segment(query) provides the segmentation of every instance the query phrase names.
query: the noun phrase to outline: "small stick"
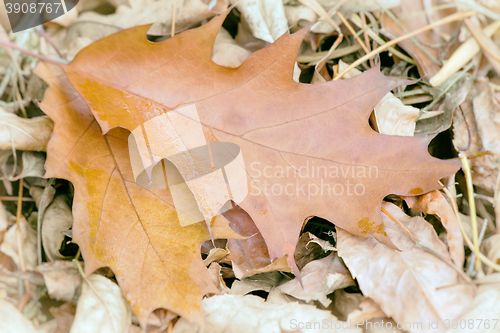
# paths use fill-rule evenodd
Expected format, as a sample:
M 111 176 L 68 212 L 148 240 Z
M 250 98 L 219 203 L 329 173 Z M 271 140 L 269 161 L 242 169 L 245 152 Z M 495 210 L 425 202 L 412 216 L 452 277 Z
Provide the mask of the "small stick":
M 361 40 L 352 26 L 342 14 L 341 12 L 337 11 L 336 14 L 341 20 L 346 27 L 355 39 L 356 41 L 361 47 L 364 51 L 365 53 L 369 53 L 370 52 L 369 50 L 362 40 Z
M 0 196 L 0 201 L 18 201 L 19 199 L 19 197 L 13 196 Z M 31 198 L 24 198 L 24 197 L 20 199 L 24 202 L 33 202 L 35 201 Z
M 16 220 L 17 228 L 16 232 L 17 236 L 17 243 L 19 258 L 21 269 L 24 272 L 26 269 L 23 255 L 21 243 L 22 243 L 20 238 L 21 234 L 20 227 L 22 215 L 23 191 L 24 185 L 24 180 L 22 177 L 19 181 L 18 197 L 16 215 Z
M 364 13 L 361 13 L 360 18 L 361 18 L 362 28 L 365 45 L 366 45 L 368 49 L 368 54 L 371 50 L 371 47 L 370 40 L 367 29 L 366 16 Z M 375 65 L 373 59 L 370 59 L 370 66 L 374 66 Z
M 24 254 L 22 249 L 21 228 L 22 208 L 24 183 L 24 179 L 22 177 L 19 181 L 18 198 L 16 214 L 16 240 L 18 252 L 19 260 L 20 267 L 22 272 L 26 272 L 26 267 L 24 258 Z M 29 298 L 31 295 L 31 289 L 28 280 L 24 278 L 25 295 L 19 304 L 19 308 L 23 309 L 27 302 L 26 297 Z
M 353 14 L 350 19 L 357 26 L 361 28 L 367 33 L 369 37 L 375 41 L 377 43 L 381 45 L 384 44 L 384 40 L 371 29 L 369 25 L 366 25 L 364 28 L 361 21 L 361 18 L 355 14 Z M 400 58 L 400 59 L 405 61 L 410 64 L 415 64 L 415 61 L 411 58 L 406 55 L 395 48 L 391 46 L 388 50 Z
M 451 204 L 453 209 L 460 228 L 464 239 L 466 244 L 483 263 L 494 270 L 500 272 L 500 265 L 487 258 L 484 254 L 479 251 L 475 252 L 473 245 L 465 230 L 461 220 L 457 205 L 451 193 L 447 188 L 443 188 L 444 193 L 446 194 Z
M 178 0 L 174 0 L 172 6 L 172 14 L 171 31 L 171 36 L 169 37 L 174 37 L 175 33 L 176 21 L 177 1 Z
M 462 164 L 462 167 L 465 177 L 467 192 L 469 207 L 469 213 L 471 221 L 472 233 L 472 238 L 474 254 L 479 252 L 479 238 L 478 229 L 476 208 L 474 194 L 471 172 L 470 165 L 467 158 L 463 152 L 459 152 L 459 158 Z M 479 271 L 481 268 L 480 261 L 477 255 L 475 258 L 475 263 L 476 271 Z
M 19 51 L 24 54 L 28 56 L 30 56 L 40 60 L 41 61 L 54 64 L 57 65 L 63 65 L 66 63 L 60 60 L 50 58 L 23 48 L 11 42 L 3 40 L 0 40 L 0 47 L 8 49 L 13 49 Z

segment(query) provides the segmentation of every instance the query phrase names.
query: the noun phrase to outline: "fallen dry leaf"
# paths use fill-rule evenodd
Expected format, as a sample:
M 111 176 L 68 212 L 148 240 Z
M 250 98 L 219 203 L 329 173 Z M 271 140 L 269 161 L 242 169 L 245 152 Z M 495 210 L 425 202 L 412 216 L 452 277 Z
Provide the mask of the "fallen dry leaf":
M 426 214 L 437 215 L 446 230 L 446 236 L 447 244 L 451 257 L 457 268 L 462 269 L 465 255 L 464 250 L 464 241 L 458 220 L 452 206 L 447 200 L 445 196 L 439 191 L 434 191 L 421 196 L 406 198 L 406 201 L 412 210 L 416 212 L 422 212 Z
M 201 297 L 216 288 L 208 282 L 209 276 L 200 255 L 200 244 L 209 237 L 205 225 L 180 226 L 167 191 L 151 191 L 138 186 L 133 179 L 128 158 L 126 135 L 118 130 L 104 137 L 86 105 L 65 79 L 59 68 L 41 65 L 38 73 L 50 84 L 41 106 L 57 125 L 49 144 L 46 177 L 57 177 L 70 180 L 75 188 L 73 207 L 73 237 L 80 247 L 85 263 L 86 272 L 90 273 L 100 267 L 107 266 L 111 268 L 139 320 L 144 325 L 150 312 L 159 307 L 164 307 L 190 319 L 198 316 Z M 227 228 L 219 229 L 217 224 L 213 229 L 213 235 L 228 238 L 233 235 L 226 232 Z
M 500 265 L 500 234 L 498 233 L 493 235 L 492 235 L 484 240 L 482 244 L 482 249 L 484 253 L 490 260 L 498 265 Z M 490 274 L 493 270 L 489 267 L 487 268 Z
M 30 333 L 38 333 L 31 322 L 26 318 L 23 315 L 16 307 L 4 299 L 0 299 L 0 331 L 7 333 L 15 332 Z
M 364 297 L 358 305 L 358 308 L 348 314 L 346 321 L 353 324 L 361 324 L 366 321 L 378 318 L 385 318 L 387 317 L 381 309 L 379 305 L 369 298 Z
M 318 0 L 318 2 L 322 4 L 327 8 L 335 7 L 339 5 L 341 10 L 348 12 L 374 11 L 388 9 L 399 6 L 402 0 L 355 0 L 351 1 L 331 0 Z
M 366 327 L 365 332 L 366 333 L 405 333 L 407 332 L 399 329 L 398 328 L 397 323 L 394 321 L 390 319 L 384 318 L 378 318 L 376 319 L 371 319 L 365 322 L 364 326 Z
M 462 315 L 455 320 L 449 321 L 447 333 L 460 333 L 464 332 L 473 333 L 486 333 L 497 332 L 500 328 L 499 317 L 500 319 L 500 307 L 497 305 L 500 304 L 500 284 L 495 284 L 491 285 L 486 285 L 479 288 L 476 296 Z
M 367 321 L 378 318 L 387 318 L 387 316 L 380 308 L 380 306 L 371 299 L 359 293 L 349 293 L 344 290 L 337 290 L 334 294 L 332 306 L 330 308 L 335 315 L 339 316 L 339 318 L 348 322 L 352 325 L 363 325 Z
M 418 120 L 415 133 L 425 135 L 435 135 L 448 129 L 451 127 L 454 113 L 458 113 L 458 110 L 467 99 L 473 85 L 473 77 L 469 74 L 463 71 L 455 74 L 450 78 L 441 86 L 431 90 L 434 100 L 432 103 L 423 108 L 422 118 Z M 432 117 L 426 118 L 425 116 L 434 113 Z
M 66 333 L 70 331 L 74 319 L 75 311 L 75 305 L 70 303 L 66 303 L 58 307 L 53 307 L 49 309 L 50 314 L 54 317 L 51 324 L 54 328 L 49 333 Z
M 228 293 L 230 290 L 227 286 L 223 278 L 222 267 L 219 263 L 215 262 L 208 267 L 209 274 L 212 281 L 217 287 L 217 293 L 219 294 Z
M 419 109 L 405 104 L 393 94 L 389 92 L 375 105 L 374 110 L 377 131 L 382 134 L 406 136 L 413 136 L 416 128 L 416 123 L 420 113 Z M 344 75 L 345 78 L 355 77 L 361 74 L 361 71 L 354 68 Z M 339 71 L 342 72 L 347 69 L 348 65 L 340 60 L 339 63 Z
M 75 263 L 71 261 L 62 261 L 60 260 L 48 263 L 44 263 L 38 266 L 37 270 L 43 277 L 49 296 L 57 300 L 70 302 L 75 300 L 82 281 L 81 275 L 79 273 Z
M 202 327 L 181 318 L 174 327 L 173 333 L 218 333 L 229 332 L 250 333 L 299 332 L 303 333 L 311 331 L 325 333 L 341 332 L 362 333 L 360 328 L 348 328 L 347 323 L 339 321 L 328 311 L 320 310 L 313 306 L 298 303 L 276 304 L 265 302 L 262 298 L 251 295 L 246 296 L 226 295 L 220 295 L 204 299 L 203 306 L 206 316 Z
M 23 216 L 16 223 L 9 228 L 5 234 L 3 241 L 0 245 L 0 251 L 7 255 L 12 259 L 19 269 L 32 270 L 36 267 L 38 262 L 37 257 L 37 240 L 36 233 L 26 221 Z
M 131 318 L 129 306 L 125 300 L 119 287 L 114 283 L 103 276 L 94 274 L 88 277 L 83 284 L 82 292 L 78 300 L 75 317 L 69 333 L 125 333 L 131 324 Z
M 290 266 L 294 268 L 293 256 L 302 222 L 310 215 L 320 216 L 360 236 L 374 233 L 381 239 L 384 234 L 379 211 L 381 200 L 388 194 L 415 195 L 439 188 L 438 179 L 454 172 L 458 167 L 456 161 L 444 161 L 431 157 L 427 151 L 427 141 L 422 138 L 385 136 L 376 133 L 369 127 L 367 119 L 373 107 L 397 82 L 384 76 L 375 68 L 353 79 L 310 85 L 294 82 L 291 77 L 297 51 L 304 32 L 282 37 L 272 45 L 256 52 L 239 69 L 222 68 L 211 61 L 212 46 L 224 18 L 220 16 L 200 28 L 186 31 L 160 43 L 151 43 L 144 38 L 146 26 L 129 29 L 99 41 L 83 50 L 65 70 L 71 82 L 88 103 L 104 133 L 116 127 L 138 132 L 145 122 L 162 115 L 170 117 L 168 112 L 181 105 L 196 112 L 211 141 L 224 142 L 241 149 L 249 176 L 248 185 L 252 192 L 240 205 L 252 218 L 266 241 L 272 259 L 287 255 Z M 208 202 L 213 198 L 202 187 L 192 193 Z M 283 193 L 289 186 L 303 190 L 296 193 Z M 166 133 L 157 127 L 146 135 Z M 298 173 L 303 168 L 308 173 L 304 178 Z M 150 144 L 150 148 L 161 149 L 163 145 Z M 278 194 L 270 188 L 271 184 L 281 190 Z M 156 136 L 162 143 L 170 138 Z M 334 173 L 324 177 L 325 169 Z M 147 166 L 154 168 L 162 163 Z M 184 111 L 174 111 L 178 116 Z
M 473 180 L 474 184 L 479 186 L 489 191 L 493 192 L 496 187 L 498 174 L 497 171 L 500 165 L 500 156 L 498 144 L 498 134 L 500 131 L 500 121 L 498 118 L 499 98 L 492 90 L 489 80 L 480 80 L 476 88 L 473 92 L 472 102 L 467 101 L 461 105 L 461 109 L 453 115 L 453 143 L 457 150 L 463 151 L 470 158 Z
M 240 280 L 235 280 L 231 286 L 229 294 L 240 295 L 245 295 L 254 291 L 260 290 L 268 292 L 279 284 L 283 277 L 277 272 L 273 272 L 266 274 L 260 274 L 247 278 Z
M 301 234 L 299 238 L 294 256 L 297 264 L 298 268 L 301 269 L 308 263 L 314 260 L 322 258 L 328 255 L 328 252 L 337 250 L 335 248 L 329 241 L 323 240 L 312 234 L 307 232 Z
M 253 35 L 258 38 L 269 43 L 273 42 L 288 31 L 288 25 L 282 0 L 231 0 L 231 3 L 235 5 L 248 25 Z
M 191 24 L 200 21 L 204 18 L 214 15 L 213 9 L 207 1 L 197 0 L 183 0 L 175 2 L 164 3 L 160 1 L 150 0 L 130 0 L 123 3 L 119 4 L 114 14 L 104 15 L 90 11 L 82 13 L 78 18 L 78 21 L 86 22 L 84 21 L 99 22 L 108 25 L 113 25 L 122 28 L 127 28 L 148 23 L 160 22 L 170 26 L 173 15 L 173 9 L 176 8 L 176 25 L 182 25 Z
M 230 252 L 230 258 L 232 262 L 232 268 L 236 277 L 240 279 L 260 273 L 268 272 L 277 270 L 284 271 L 290 271 L 287 262 L 283 258 L 279 258 L 273 261 L 271 259 L 264 239 L 248 214 L 238 206 L 225 212 L 223 216 L 218 216 L 216 220 L 227 219 L 232 229 L 236 231 L 239 235 L 246 236 L 242 239 L 228 239 L 227 246 Z
M 374 239 L 366 239 L 351 235 L 343 230 L 338 230 L 338 244 L 339 256 L 343 259 L 359 286 L 364 295 L 373 299 L 387 315 L 393 318 L 405 329 L 411 332 L 418 332 L 419 328 L 412 324 L 417 323 L 437 325 L 436 329 L 444 330 L 448 321 L 456 320 L 469 305 L 473 299 L 476 287 L 469 283 L 453 268 L 445 245 L 441 242 L 430 224 L 420 217 L 409 217 L 396 206 L 390 203 L 384 203 L 383 207 L 398 223 L 388 217 L 384 217 L 384 224 L 391 240 L 399 250 L 389 248 Z M 416 244 L 403 229 L 409 231 L 420 245 Z M 424 325 L 424 329 L 429 330 L 434 328 Z M 358 255 L 361 253 L 370 253 L 370 256 Z
M 28 177 L 43 177 L 45 171 L 44 166 L 45 160 L 43 153 L 26 151 L 21 153 L 21 159 L 17 158 L 18 156 L 14 150 L 7 150 L 5 151 L 0 151 L 0 178 L 13 181 Z
M 2 203 L 0 203 L 0 242 L 2 242 L 4 234 L 8 228 L 10 224 L 9 221 L 10 214 L 7 211 Z
M 235 40 L 231 36 L 225 29 L 221 29 L 216 38 L 213 51 L 212 60 L 216 63 L 222 66 L 234 68 L 238 67 L 250 56 L 251 52 L 247 50 L 243 47 L 237 44 Z
M 500 116 L 499 112 L 500 108 L 500 103 L 497 96 L 495 94 L 493 87 L 488 80 L 482 80 L 478 88 L 478 94 L 473 99 L 473 108 L 479 136 L 480 136 L 482 146 L 486 151 L 500 156 Z
M 49 118 L 44 116 L 33 118 L 22 118 L 6 111 L 0 108 L 0 149 L 5 150 L 9 150 L 14 148 L 18 150 L 35 151 L 46 151 L 46 146 L 52 132 L 53 125 Z
M 305 265 L 301 271 L 301 279 L 296 278 L 277 287 L 277 289 L 284 293 L 306 302 L 315 301 L 319 301 L 325 308 L 332 302 L 327 296 L 335 290 L 345 288 L 354 284 L 349 272 L 344 265 L 339 259 L 336 253 L 333 253 L 324 258 L 312 261 Z
M 302 26 L 303 23 L 308 24 L 316 21 L 318 16 L 311 8 L 304 5 L 291 3 L 285 5 L 285 13 L 288 23 L 289 27 Z
M 420 113 L 419 109 L 408 105 L 404 105 L 402 101 L 391 93 L 385 95 L 382 99 L 374 108 L 375 117 L 378 131 L 383 134 L 393 135 L 410 136 L 414 135 L 417 119 Z
M 54 198 L 55 190 L 50 186 L 43 189 L 39 187 L 33 186 L 30 189 L 30 193 L 37 205 L 38 211 L 38 224 L 40 225 L 43 250 L 49 261 L 60 259 L 64 259 L 64 257 L 59 251 L 67 233 L 71 229 L 73 222 L 73 218 L 70 207 L 64 195 L 56 195 Z

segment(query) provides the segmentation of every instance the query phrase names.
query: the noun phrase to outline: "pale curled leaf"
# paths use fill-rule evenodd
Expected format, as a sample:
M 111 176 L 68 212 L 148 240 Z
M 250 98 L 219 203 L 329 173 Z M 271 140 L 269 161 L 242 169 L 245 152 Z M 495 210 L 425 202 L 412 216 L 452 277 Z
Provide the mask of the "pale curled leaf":
M 37 240 L 36 233 L 22 216 L 17 222 L 8 229 L 0 246 L 0 251 L 11 257 L 19 269 L 33 270 L 36 266 L 38 261 L 36 248 L 37 246 Z
M 389 92 L 375 105 L 374 110 L 378 133 L 390 135 L 413 136 L 415 131 L 416 122 L 420 113 L 418 109 L 411 106 L 404 105 L 402 101 L 393 94 Z M 343 76 L 347 78 L 354 77 L 361 74 L 361 70 L 353 69 Z M 342 72 L 349 66 L 341 60 L 339 62 L 339 71 Z
M 23 315 L 14 305 L 3 299 L 0 299 L 0 331 L 4 333 L 38 333 L 31 322 L 26 318 Z
M 308 263 L 314 260 L 322 258 L 328 255 L 329 251 L 336 251 L 336 249 L 329 241 L 321 239 L 314 235 L 308 232 L 305 232 L 300 235 L 296 248 L 294 256 L 298 267 L 301 269 Z
M 0 178 L 8 180 L 12 182 L 26 177 L 43 177 L 45 172 L 44 166 L 45 160 L 43 153 L 26 151 L 21 153 L 21 158 L 20 161 L 15 151 L 11 150 L 6 150 L 4 151 L 0 151 Z
M 369 297 L 379 304 L 385 313 L 411 332 L 417 332 L 419 328 L 410 324 L 415 323 L 432 323 L 443 329 L 447 321 L 456 319 L 467 307 L 473 299 L 475 292 L 475 286 L 467 283 L 447 261 L 448 254 L 445 246 L 438 238 L 431 225 L 420 217 L 409 218 L 396 206 L 386 202 L 383 207 L 406 228 L 421 245 L 417 246 L 399 224 L 384 216 L 384 223 L 390 239 L 399 250 L 392 249 L 372 239 L 363 239 L 352 235 L 342 230 L 338 230 L 338 246 L 339 254 L 346 264 L 353 276 L 357 280 L 364 295 Z M 432 250 L 433 254 L 425 250 L 422 246 Z M 369 257 L 360 253 L 370 253 Z
M 251 52 L 247 50 L 243 47 L 237 44 L 235 40 L 231 36 L 225 29 L 221 29 L 215 40 L 212 58 L 214 62 L 222 66 L 234 68 L 238 67 L 250 56 Z
M 366 297 L 359 293 L 349 293 L 344 290 L 337 290 L 334 294 L 334 301 L 332 305 L 334 313 L 339 315 L 341 319 L 346 321 L 354 325 L 358 325 L 362 324 L 366 321 L 377 318 L 387 318 L 386 314 L 381 310 L 379 305 L 375 303 L 372 299 Z
M 473 333 L 488 333 L 497 332 L 500 328 L 499 317 L 500 319 L 500 307 L 497 305 L 500 304 L 500 284 L 493 285 L 486 285 L 480 287 L 475 298 L 469 305 L 464 313 L 458 318 L 455 320 L 449 322 L 450 329 L 445 332 L 449 333 L 460 333 L 464 332 Z
M 125 333 L 131 324 L 131 316 L 129 307 L 121 292 L 119 287 L 108 279 L 102 276 L 94 274 L 87 278 L 83 286 L 81 294 L 78 301 L 75 317 L 69 333 Z
M 307 264 L 302 268 L 300 280 L 296 278 L 277 287 L 277 289 L 284 293 L 304 301 L 309 302 L 315 300 L 319 301 L 326 308 L 332 301 L 326 296 L 338 289 L 346 288 L 354 283 L 348 271 L 335 253 L 333 253 L 324 258 L 312 261 Z
M 50 188 L 43 190 L 40 188 L 34 186 L 30 188 L 30 192 L 36 203 L 39 211 L 38 214 L 39 224 L 41 227 L 41 236 L 43 249 L 48 259 L 52 261 L 58 259 L 63 259 L 64 257 L 59 251 L 67 233 L 71 229 L 73 222 L 73 218 L 70 207 L 65 196 L 63 195 L 56 195 L 54 198 L 55 190 L 53 190 L 52 196 L 47 197 L 48 191 L 51 191 Z
M 82 281 L 81 275 L 79 273 L 75 263 L 70 261 L 56 261 L 48 263 L 44 263 L 38 266 L 37 270 L 43 277 L 49 296 L 55 300 L 70 302 L 76 299 L 76 296 Z
M 260 290 L 270 292 L 273 288 L 279 284 L 283 277 L 277 272 L 273 272 L 266 274 L 260 274 L 247 278 L 240 280 L 235 280 L 231 286 L 230 294 L 239 295 L 244 295 L 249 293 L 253 291 Z
M 307 23 L 311 23 L 316 21 L 318 17 L 314 10 L 304 5 L 287 4 L 285 7 L 285 12 L 289 26 L 293 27 L 299 25 L 303 22 Z
M 288 27 L 282 0 L 233 0 L 231 1 L 242 14 L 242 15 L 249 27 L 255 37 L 267 42 L 272 43 L 279 37 L 288 31 Z
M 361 324 L 366 321 L 371 320 L 377 318 L 383 318 L 387 317 L 381 309 L 379 305 L 369 298 L 365 298 L 359 303 L 358 308 L 348 314 L 346 321 L 353 324 Z
M 485 150 L 500 157 L 500 104 L 498 95 L 495 94 L 493 87 L 488 80 L 480 80 L 478 87 L 478 94 L 473 99 L 473 108 L 474 116 L 477 126 L 478 132 L 482 145 Z
M 5 207 L 1 202 L 0 204 L 0 238 L 3 239 L 3 235 L 4 233 L 8 228 L 10 223 L 9 222 L 11 216 L 5 208 Z
M 401 0 L 353 0 L 349 1 L 335 0 L 319 0 L 317 1 L 328 9 L 334 8 L 340 5 L 340 10 L 347 12 L 351 12 L 374 11 L 388 9 L 400 6 Z
M 37 151 L 46 151 L 46 146 L 52 132 L 53 125 L 49 118 L 44 116 L 33 118 L 22 118 L 13 114 L 0 109 L 0 149 L 5 150 L 9 150 L 14 148 L 18 150 Z
M 42 332 L 39 333 L 66 333 L 70 331 L 74 318 L 76 310 L 76 305 L 72 303 L 65 303 L 58 307 L 51 307 L 49 310 L 50 314 L 55 318 L 50 321 L 45 323 L 40 327 Z
M 497 264 L 500 264 L 500 234 L 498 233 L 492 235 L 484 240 L 482 244 L 482 249 L 485 255 L 493 262 Z M 487 268 L 490 270 L 489 272 L 491 273 L 491 268 Z
M 221 295 L 208 298 L 203 301 L 203 306 L 205 313 L 205 321 L 202 328 L 181 318 L 174 327 L 173 333 L 219 333 L 228 332 L 251 333 L 277 333 L 290 331 L 300 333 L 310 332 L 313 328 L 315 332 L 328 333 L 339 332 L 362 333 L 360 328 L 347 328 L 347 323 L 339 321 L 328 311 L 320 310 L 313 306 L 295 303 L 277 304 L 268 303 L 261 298 L 251 295 L 244 296 L 228 295 Z
M 420 113 L 419 109 L 411 106 L 404 105 L 402 101 L 396 97 L 391 93 L 387 93 L 375 107 L 374 110 L 377 123 L 377 127 L 380 133 L 390 135 L 413 136 L 415 131 L 416 123 L 418 117 Z
M 468 156 L 475 156 L 475 158 L 470 160 L 471 165 L 472 177 L 474 185 L 493 191 L 497 180 L 497 176 L 495 172 L 498 168 L 499 160 L 495 155 L 489 154 L 483 154 L 480 152 L 484 151 L 475 118 L 472 101 L 461 104 L 461 109 L 453 115 L 453 143 L 456 150 L 462 150 Z
M 432 215 L 437 215 L 446 230 L 446 236 L 447 244 L 451 257 L 455 264 L 460 269 L 462 269 L 465 255 L 464 250 L 464 242 L 458 219 L 451 205 L 440 191 L 434 191 L 418 197 L 410 197 L 404 198 L 412 210 L 416 212 L 421 212 Z
M 172 21 L 174 7 L 176 11 L 176 24 L 179 25 L 187 24 L 196 22 L 213 14 L 209 4 L 201 0 L 177 0 L 176 5 L 173 1 L 165 3 L 161 1 L 149 0 L 130 0 L 126 2 L 119 4 L 114 14 L 104 15 L 91 11 L 87 11 L 79 16 L 78 21 L 85 22 L 85 21 L 98 22 L 109 25 L 113 25 L 122 28 L 129 28 L 135 26 L 151 23 L 160 22 L 166 25 L 170 25 Z
M 474 78 L 468 72 L 462 71 L 455 74 L 441 86 L 436 88 L 431 91 L 433 95 L 433 101 L 421 110 L 433 110 L 437 111 L 434 117 L 426 118 L 419 118 L 415 131 L 416 134 L 433 135 L 446 130 L 450 128 L 452 124 L 453 114 L 458 113 L 459 109 L 467 99 L 470 92 L 473 86 Z

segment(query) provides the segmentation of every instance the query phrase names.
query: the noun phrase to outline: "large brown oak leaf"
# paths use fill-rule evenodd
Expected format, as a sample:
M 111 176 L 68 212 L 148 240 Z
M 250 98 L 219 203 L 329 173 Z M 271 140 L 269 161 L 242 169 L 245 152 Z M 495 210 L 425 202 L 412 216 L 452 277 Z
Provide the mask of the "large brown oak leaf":
M 72 84 L 88 103 L 103 132 L 119 127 L 131 131 L 150 119 L 183 105 L 195 105 L 209 140 L 235 143 L 240 147 L 245 161 L 250 192 L 240 205 L 252 218 L 266 241 L 272 259 L 287 255 L 290 264 L 294 269 L 293 254 L 302 224 L 309 216 L 320 216 L 357 235 L 374 234 L 382 240 L 384 235 L 380 214 L 381 200 L 388 194 L 415 195 L 439 188 L 438 180 L 457 171 L 457 161 L 445 161 L 434 158 L 427 151 L 428 139 L 380 135 L 369 126 L 368 119 L 375 104 L 399 81 L 383 76 L 376 68 L 352 79 L 311 85 L 293 82 L 292 73 L 295 59 L 305 31 L 282 37 L 273 44 L 256 52 L 238 68 L 226 68 L 211 62 L 212 45 L 225 17 L 219 16 L 200 28 L 189 30 L 157 44 L 146 40 L 147 26 L 132 28 L 105 38 L 82 50 L 65 70 Z

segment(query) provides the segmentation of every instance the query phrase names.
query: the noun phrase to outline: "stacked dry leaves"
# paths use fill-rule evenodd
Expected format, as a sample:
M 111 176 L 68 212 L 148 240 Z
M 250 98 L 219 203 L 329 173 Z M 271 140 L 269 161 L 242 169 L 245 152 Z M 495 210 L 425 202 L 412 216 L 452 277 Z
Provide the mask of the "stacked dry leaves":
M 370 332 L 500 332 L 500 149 L 500 6 L 496 0 L 383 0 L 361 1 L 325 0 L 217 0 L 81 0 L 75 9 L 42 27 L 11 34 L 5 19 L 0 37 L 0 177 L 0 332 Z M 146 175 L 153 175 L 165 151 L 186 149 L 192 134 L 176 115 L 185 114 L 186 107 L 194 109 L 201 134 L 210 144 L 225 143 L 239 147 L 248 173 L 249 195 L 216 216 L 203 215 L 207 221 L 182 226 L 178 201 L 168 188 L 145 188 L 137 178 L 129 133 L 142 128 L 149 151 L 137 151 L 152 158 Z M 201 208 L 215 201 L 214 179 L 189 188 Z M 150 125 L 161 117 L 168 118 L 173 129 Z M 171 161 L 186 182 L 190 171 Z

